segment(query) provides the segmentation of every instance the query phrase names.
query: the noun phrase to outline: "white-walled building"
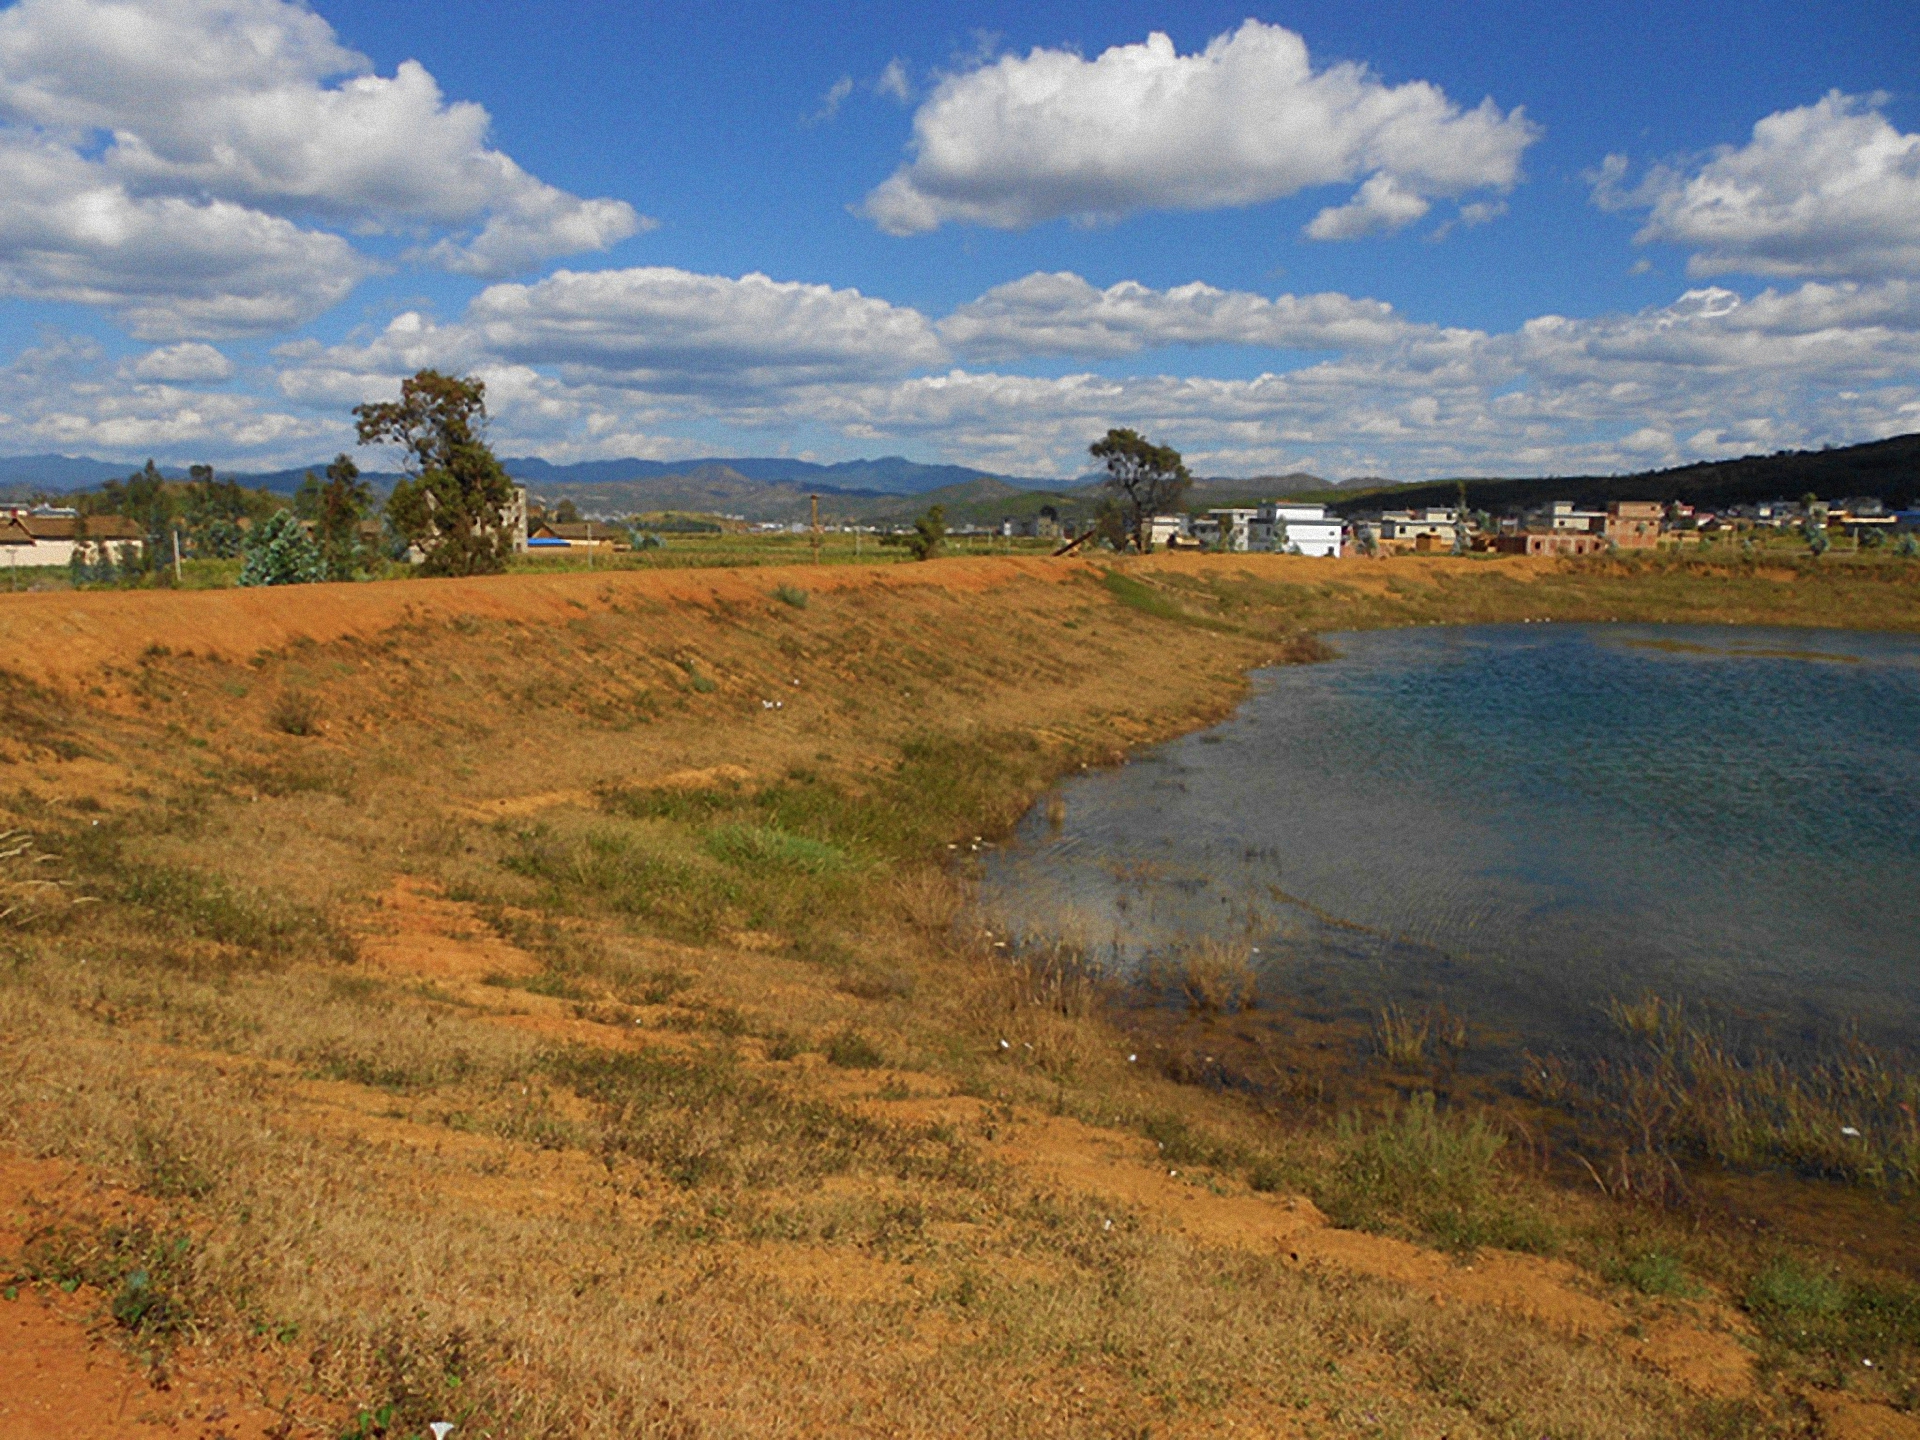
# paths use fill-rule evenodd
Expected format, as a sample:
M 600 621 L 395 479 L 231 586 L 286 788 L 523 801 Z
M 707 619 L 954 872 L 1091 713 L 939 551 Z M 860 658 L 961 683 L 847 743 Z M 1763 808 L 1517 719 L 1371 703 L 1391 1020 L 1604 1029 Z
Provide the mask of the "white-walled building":
M 144 549 L 144 532 L 132 521 L 120 516 L 79 516 L 71 511 L 50 513 L 16 510 L 0 513 L 0 552 L 12 566 L 67 566 L 78 548 L 87 559 L 109 558 L 122 562 Z
M 1174 539 L 1188 534 L 1188 521 L 1186 516 L 1174 514 L 1157 514 L 1149 518 L 1146 527 L 1146 537 L 1149 549 L 1166 548 Z
M 1380 540 L 1403 546 L 1416 544 L 1423 538 L 1451 543 L 1460 522 L 1459 511 L 1453 507 L 1423 507 L 1402 511 L 1386 511 L 1379 520 Z
M 1248 525 L 1248 549 L 1337 558 L 1343 549 L 1343 523 L 1338 516 L 1328 516 L 1324 505 L 1274 502 L 1261 505 Z

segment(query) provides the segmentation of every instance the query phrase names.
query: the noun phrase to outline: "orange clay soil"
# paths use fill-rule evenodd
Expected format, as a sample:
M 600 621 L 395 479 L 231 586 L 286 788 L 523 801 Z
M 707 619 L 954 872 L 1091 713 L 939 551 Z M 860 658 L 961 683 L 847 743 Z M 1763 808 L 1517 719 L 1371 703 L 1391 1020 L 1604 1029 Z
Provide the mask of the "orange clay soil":
M 352 637 L 369 639 L 398 626 L 432 625 L 463 617 L 552 625 L 623 603 L 760 604 L 780 584 L 833 593 L 936 587 L 961 596 L 986 593 L 1014 579 L 1058 584 L 1094 572 L 1092 561 L 967 556 L 926 565 L 769 567 L 738 570 L 625 570 L 599 574 L 531 575 L 210 591 L 58 592 L 0 595 L 0 654 L 7 670 L 46 685 L 74 684 L 135 663 L 149 647 L 242 661 L 303 642 L 325 643 Z M 1460 562 L 1437 557 L 1315 559 L 1269 555 L 1206 556 L 1175 553 L 1129 563 L 1145 572 L 1193 576 L 1241 572 L 1265 580 L 1306 585 L 1333 583 L 1382 594 L 1392 585 L 1458 573 Z M 1559 563 L 1535 556 L 1473 562 L 1472 572 L 1528 580 L 1558 572 Z
M 889 1043 L 889 1025 L 932 1024 L 879 980 L 892 948 L 922 970 L 926 1010 L 987 1052 L 968 998 L 940 999 L 957 960 L 896 928 L 824 969 L 778 933 L 744 923 L 693 939 L 531 909 L 531 897 L 489 909 L 455 897 L 496 877 L 498 848 L 529 825 L 554 845 L 601 822 L 598 797 L 609 784 L 708 794 L 814 767 L 856 788 L 888 770 L 914 735 L 1017 736 L 1049 756 L 1120 760 L 1128 747 L 1209 722 L 1237 700 L 1244 668 L 1271 659 L 1287 618 L 1235 635 L 1172 623 L 1123 608 L 1087 562 L 962 558 L 924 566 L 627 572 L 213 592 L 0 596 L 0 665 L 17 677 L 0 769 L 18 823 L 76 826 L 173 805 L 198 820 L 152 829 L 146 859 L 218 873 L 238 894 L 273 893 L 336 919 L 353 958 L 299 962 L 382 986 L 394 1005 L 499 1032 L 505 1043 L 690 1054 L 725 1028 L 746 1070 L 769 1084 L 889 1122 L 982 1136 L 981 1154 L 1032 1196 L 1097 1208 L 1206 1251 L 1266 1256 L 1305 1273 L 1386 1287 L 1439 1314 L 1479 1313 L 1587 1345 L 1712 1401 L 1759 1396 L 1747 1325 L 1723 1300 L 1629 1301 L 1564 1262 L 1485 1249 L 1465 1263 L 1401 1240 L 1337 1229 L 1304 1197 L 1255 1193 L 1237 1178 L 1167 1166 L 1141 1134 L 1048 1112 L 1037 1088 L 995 1099 L 935 1066 L 837 1070 L 811 1049 L 776 1056 L 775 1029 L 821 1036 L 856 1025 L 889 1049 L 938 1050 L 924 1039 Z M 236 1440 L 310 1433 L 327 1403 L 303 1394 L 295 1416 L 283 1373 L 234 1345 L 185 1347 L 163 1362 L 164 1384 L 107 1339 L 106 1296 L 29 1287 L 0 1309 L 0 1438 L 167 1434 Z M 643 1228 L 673 1214 L 682 1194 L 657 1174 L 498 1126 L 450 1127 L 389 1088 L 258 1055 L 245 1061 L 276 1128 L 378 1155 L 386 1168 L 429 1155 L 437 1169 L 412 1202 L 451 1214 L 598 1215 Z M 954 1346 L 980 1341 L 982 1321 L 925 1302 L 941 1269 L 800 1238 L 728 1233 L 671 1259 L 639 1283 L 664 1298 L 715 1274 L 750 1276 L 798 1305 L 896 1306 L 912 1313 L 884 1363 L 838 1375 L 835 1416 L 886 1403 L 885 1383 Z M 36 1225 L 148 1204 L 102 1178 L 128 1168 L 103 1153 L 99 1165 L 0 1158 L 0 1266 Z M 1165 556 L 1131 567 L 1149 578 L 1233 577 L 1376 594 L 1450 573 L 1447 560 Z M 1023 1371 L 1027 1412 L 1053 1415 L 1061 1433 L 1138 1433 L 1139 1402 L 1117 1368 L 1085 1365 Z M 1312 1404 L 1246 1392 L 1219 1406 L 1162 1404 L 1153 1434 L 1360 1432 L 1373 1428 Z M 534 939 L 553 953 L 594 946 L 625 974 L 672 977 L 650 992 L 535 994 L 517 985 L 546 971 Z M 1853 1440 L 1913 1440 L 1920 1423 L 1850 1395 L 1811 1396 L 1825 1433 Z M 161 1027 L 137 1040 L 155 1068 L 234 1067 Z M 1114 1093 L 1164 1106 L 1169 1087 L 1103 1059 Z M 1556 561 L 1476 562 L 1474 574 L 1531 582 L 1564 573 Z M 195 975 L 233 954 L 231 941 L 193 939 L 170 964 Z M 1045 1286 L 1054 1259 L 1000 1251 L 1001 1276 Z M 829 1176 L 815 1195 L 882 1196 L 889 1181 Z M 305 735 L 277 717 L 289 694 L 318 697 Z M 560 1126 L 591 1119 L 584 1101 L 554 1093 L 547 1117 Z M 795 1331 L 791 1363 L 807 1372 L 820 1341 Z M 771 598 L 783 583 L 811 592 L 804 610 Z M 1373 1376 L 1389 1398 L 1412 1380 Z M 85 1043 L 128 1046 L 111 1027 Z M 967 1225 L 932 1227 L 964 1245 Z M 43 1153 L 68 1143 L 41 1127 Z
M 112 1323 L 102 1320 L 103 1297 L 89 1288 L 17 1287 L 13 1300 L 0 1299 L 0 1440 L 158 1440 L 162 1437 L 190 1437 L 194 1440 L 282 1440 L 300 1426 L 334 1418 L 308 1396 L 295 1396 L 264 1367 L 252 1374 L 245 1355 L 211 1353 L 211 1347 L 189 1346 L 174 1350 L 160 1363 L 144 1364 L 114 1340 Z M 18 1264 L 25 1236 L 54 1217 L 69 1220 L 85 1215 L 120 1222 L 151 1207 L 139 1198 L 93 1181 L 76 1166 L 0 1154 L 0 1271 Z

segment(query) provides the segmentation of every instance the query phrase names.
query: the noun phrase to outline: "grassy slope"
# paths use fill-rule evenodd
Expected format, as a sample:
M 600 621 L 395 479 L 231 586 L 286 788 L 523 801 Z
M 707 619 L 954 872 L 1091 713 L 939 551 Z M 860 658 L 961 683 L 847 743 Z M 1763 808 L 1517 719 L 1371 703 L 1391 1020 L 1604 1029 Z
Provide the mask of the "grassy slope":
M 1335 1132 L 1134 1066 L 1072 968 L 1012 967 L 966 925 L 952 858 L 1015 818 L 1056 773 L 1213 718 L 1237 698 L 1242 667 L 1298 650 L 1303 629 L 1479 618 L 1645 614 L 1920 626 L 1920 567 L 1759 573 L 1543 565 L 1171 557 L 1109 581 L 1094 567 L 980 560 L 888 569 L 533 577 L 266 594 L 21 597 L 0 618 L 23 673 L 0 689 L 10 817 L 61 862 L 33 869 L 99 901 L 67 910 L 38 890 L 0 960 L 0 1139 L 79 1162 L 124 1194 L 137 1223 L 51 1216 L 20 1268 L 92 1286 L 139 1347 L 202 1332 L 222 1351 L 260 1335 L 321 1416 L 386 1406 L 393 1435 L 451 1413 L 473 1434 L 1218 1433 L 1629 1435 L 1772 1433 L 1795 1423 L 1780 1386 L 1844 1382 L 1912 1402 L 1903 1299 L 1659 1217 L 1540 1187 L 1489 1131 L 1417 1110 Z M 1562 1262 L 1483 1256 L 1472 1272 L 1403 1244 L 1320 1229 L 1290 1189 L 1369 1229 L 1557 1252 L 1614 1278 L 1596 1303 Z M 1685 1364 L 1757 1325 L 1777 1379 L 1704 1381 Z M 1884 1381 L 1830 1363 L 1877 1323 Z M 1633 1335 L 1681 1335 L 1681 1362 L 1648 1369 Z M 1705 1279 L 1748 1308 L 1667 1299 Z M 1815 1315 L 1827 1348 L 1777 1338 Z

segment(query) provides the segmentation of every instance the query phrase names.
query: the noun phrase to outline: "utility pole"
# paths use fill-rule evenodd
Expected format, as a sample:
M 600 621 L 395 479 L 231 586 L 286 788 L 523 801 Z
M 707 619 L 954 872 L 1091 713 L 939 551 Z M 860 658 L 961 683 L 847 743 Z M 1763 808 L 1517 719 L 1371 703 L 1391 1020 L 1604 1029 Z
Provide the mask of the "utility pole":
M 178 528 L 174 528 L 171 532 L 176 589 L 183 587 L 181 551 Z
M 587 553 L 587 567 L 590 573 L 593 567 L 593 539 L 591 531 L 591 520 L 585 521 L 586 527 Z
M 812 557 L 814 565 L 820 564 L 821 545 L 822 541 L 819 518 L 818 493 L 810 494 L 811 510 L 811 535 Z

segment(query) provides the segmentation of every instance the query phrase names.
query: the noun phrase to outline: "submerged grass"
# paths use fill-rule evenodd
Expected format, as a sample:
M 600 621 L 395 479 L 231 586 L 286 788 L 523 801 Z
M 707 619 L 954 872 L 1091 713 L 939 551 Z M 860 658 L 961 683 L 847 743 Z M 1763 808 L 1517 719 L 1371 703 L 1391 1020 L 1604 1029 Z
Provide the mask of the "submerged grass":
M 1642 1149 L 1744 1170 L 1778 1167 L 1804 1176 L 1908 1193 L 1920 1182 L 1920 1075 L 1898 1057 L 1847 1034 L 1816 1052 L 1790 1052 L 1759 1039 L 1739 1040 L 1729 1025 L 1651 995 L 1629 1005 L 1615 1001 L 1608 1009 L 1627 1047 L 1623 1054 L 1557 1067 L 1565 1090 L 1559 1102 L 1569 1110 L 1618 1116 L 1628 1138 Z

